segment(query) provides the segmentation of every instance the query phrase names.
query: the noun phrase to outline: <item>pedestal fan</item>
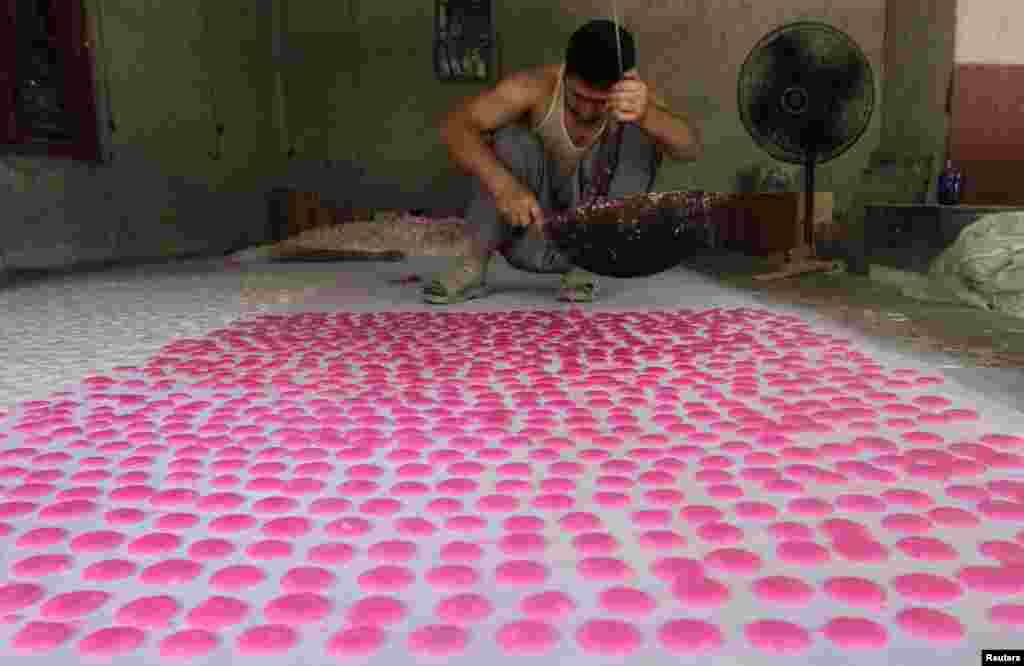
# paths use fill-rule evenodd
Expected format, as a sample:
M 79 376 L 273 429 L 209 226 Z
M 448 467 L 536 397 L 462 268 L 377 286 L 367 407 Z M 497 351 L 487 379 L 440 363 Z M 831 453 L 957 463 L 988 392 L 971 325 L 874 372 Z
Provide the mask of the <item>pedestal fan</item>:
M 803 165 L 805 177 L 803 235 L 805 246 L 792 253 L 781 271 L 757 276 L 761 279 L 773 279 L 833 268 L 836 263 L 817 260 L 814 234 L 815 167 L 839 157 L 857 142 L 868 126 L 874 109 L 875 84 L 871 65 L 861 50 L 847 34 L 825 23 L 802 21 L 783 26 L 767 34 L 751 51 L 741 68 L 738 87 L 738 106 L 741 119 L 747 131 L 759 146 L 779 161 Z
M 837 262 L 817 261 L 813 235 L 815 166 L 833 160 L 849 149 L 866 130 L 874 110 L 875 84 L 869 61 L 849 36 L 827 24 L 805 21 L 784 25 L 765 36 L 747 56 L 739 76 L 738 107 L 743 124 L 754 140 L 777 160 L 805 166 L 804 246 L 791 253 L 782 272 L 756 276 L 761 279 L 788 277 L 808 272 L 835 269 Z M 576 265 L 599 274 L 615 277 L 640 277 L 654 274 L 672 267 L 693 250 L 693 237 L 686 232 L 695 224 L 716 224 L 741 196 L 700 191 L 673 191 L 644 193 L 616 199 L 599 198 L 571 210 L 551 217 L 545 224 L 546 233 Z

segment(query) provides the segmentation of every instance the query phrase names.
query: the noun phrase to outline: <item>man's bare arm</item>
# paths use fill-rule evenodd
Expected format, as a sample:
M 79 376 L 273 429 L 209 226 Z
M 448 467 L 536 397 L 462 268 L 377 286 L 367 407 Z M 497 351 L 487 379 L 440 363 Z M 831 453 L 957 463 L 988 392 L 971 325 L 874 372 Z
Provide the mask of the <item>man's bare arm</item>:
M 487 189 L 495 196 L 512 188 L 522 186 L 499 160 L 484 138 L 486 134 L 520 119 L 532 109 L 543 92 L 538 73 L 528 71 L 514 74 L 502 80 L 493 88 L 463 103 L 446 116 L 441 126 L 441 135 L 454 162 L 467 172 L 479 178 Z
M 665 102 L 658 95 L 651 93 L 651 102 L 646 116 L 640 124 L 642 129 L 655 139 L 663 153 L 671 159 L 682 161 L 694 161 L 698 159 L 703 148 L 700 131 L 696 123 L 680 112 L 671 110 Z

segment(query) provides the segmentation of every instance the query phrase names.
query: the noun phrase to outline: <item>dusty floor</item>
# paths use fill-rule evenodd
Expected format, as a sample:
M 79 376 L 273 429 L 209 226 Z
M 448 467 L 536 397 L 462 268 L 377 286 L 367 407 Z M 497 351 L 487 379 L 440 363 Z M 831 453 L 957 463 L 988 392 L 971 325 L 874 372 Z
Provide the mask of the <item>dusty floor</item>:
M 452 666 L 518 666 L 527 647 L 537 663 L 751 666 L 786 664 L 969 664 L 982 648 L 1022 645 L 1021 564 L 1024 560 L 1023 412 L 1002 407 L 1022 397 L 1024 390 L 966 391 L 927 353 L 894 353 L 819 316 L 836 305 L 915 315 L 842 279 L 817 277 L 753 290 L 736 286 L 753 264 L 701 257 L 704 275 L 683 266 L 645 279 L 603 280 L 600 301 L 582 309 L 556 302 L 557 276 L 526 275 L 495 261 L 492 298 L 443 309 L 424 304 L 409 276 L 426 277 L 451 265 L 446 256 L 418 256 L 402 262 L 285 263 L 212 259 L 52 277 L 0 290 L 0 412 L 4 496 L 0 517 L 0 654 L 5 665 L 74 664 L 101 654 L 110 666 L 138 666 L 191 655 L 196 665 L 302 666 L 360 652 L 370 666 L 413 662 L 413 651 Z M 1013 368 L 963 368 L 966 377 L 1015 372 Z M 985 330 L 981 313 L 960 311 L 959 317 Z M 477 596 L 451 598 L 470 585 Z
M 866 334 L 885 338 L 895 345 L 919 352 L 935 352 L 949 354 L 965 367 L 1024 368 L 1024 320 L 965 306 L 926 303 L 905 297 L 892 287 L 875 283 L 864 276 L 845 274 L 811 274 L 788 280 L 760 281 L 752 276 L 768 268 L 757 258 L 707 252 L 683 264 L 687 267 L 721 280 L 727 284 L 752 291 L 767 302 L 812 306 L 821 314 L 853 327 Z
M 770 282 L 754 280 L 752 276 L 772 269 L 762 260 L 733 253 L 705 251 L 682 266 L 756 293 L 764 301 L 813 307 L 821 313 L 868 334 L 885 338 L 894 344 L 914 351 L 950 354 L 963 367 L 1024 369 L 1024 320 L 963 306 L 923 303 L 903 296 L 893 288 L 872 282 L 866 276 L 820 274 Z M 409 256 L 447 256 L 460 253 L 465 247 L 460 223 L 452 220 L 425 224 L 396 221 L 391 222 L 355 223 L 311 231 L 276 246 L 277 251 L 293 255 L 314 254 L 314 250 L 332 249 L 338 251 L 399 252 Z

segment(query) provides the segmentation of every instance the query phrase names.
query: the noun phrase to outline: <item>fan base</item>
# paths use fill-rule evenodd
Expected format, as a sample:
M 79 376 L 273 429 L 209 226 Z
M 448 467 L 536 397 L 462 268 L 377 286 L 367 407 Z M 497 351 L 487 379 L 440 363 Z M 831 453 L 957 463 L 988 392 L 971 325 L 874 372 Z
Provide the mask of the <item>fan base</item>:
M 755 275 L 753 279 L 761 281 L 770 281 L 790 278 L 805 274 L 825 272 L 841 272 L 844 268 L 843 262 L 839 260 L 822 260 L 817 258 L 814 250 L 806 246 L 789 251 L 781 268 L 777 271 Z

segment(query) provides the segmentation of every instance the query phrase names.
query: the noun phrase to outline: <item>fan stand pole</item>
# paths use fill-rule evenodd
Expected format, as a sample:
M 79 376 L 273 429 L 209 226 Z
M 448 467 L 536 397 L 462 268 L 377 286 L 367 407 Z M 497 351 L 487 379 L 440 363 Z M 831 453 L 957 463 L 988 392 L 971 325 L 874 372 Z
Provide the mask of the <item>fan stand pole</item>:
M 816 245 L 814 238 L 815 192 L 814 172 L 816 156 L 810 151 L 805 167 L 805 182 L 804 195 L 805 201 L 803 223 L 803 239 L 804 245 L 787 251 L 784 265 L 780 271 L 755 275 L 754 279 L 762 281 L 776 280 L 789 278 L 804 274 L 837 270 L 840 266 L 839 262 L 833 261 L 824 261 L 817 258 Z

